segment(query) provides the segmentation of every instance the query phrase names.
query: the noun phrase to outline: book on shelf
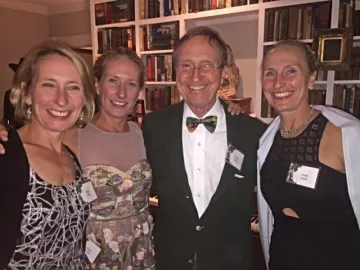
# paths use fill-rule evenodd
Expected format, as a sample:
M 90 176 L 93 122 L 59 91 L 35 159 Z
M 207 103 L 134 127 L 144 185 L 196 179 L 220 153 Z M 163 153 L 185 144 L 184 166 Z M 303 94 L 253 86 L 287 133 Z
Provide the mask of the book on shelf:
M 339 14 L 338 27 L 341 28 L 348 27 L 352 27 L 353 29 L 353 35 L 355 36 L 359 36 L 360 34 L 360 1 L 358 0 L 352 1 L 354 0 L 341 0 L 339 6 Z
M 355 117 L 360 118 L 360 87 L 355 85 L 335 85 L 334 89 L 333 100 L 333 106 L 339 108 L 348 112 L 354 115 Z
M 319 69 L 318 71 L 317 69 L 316 77 L 316 81 L 325 81 L 327 80 L 327 76 L 328 74 L 326 70 L 323 70 Z
M 106 28 L 105 28 L 98 30 L 97 34 L 98 40 L 98 54 L 100 54 L 108 50 L 115 49 L 121 46 L 136 50 L 135 45 L 135 28 L 136 27 L 133 26 L 129 27 Z
M 101 25 L 128 21 L 132 21 L 135 19 L 134 6 L 134 0 L 115 0 L 117 1 L 112 1 L 104 3 L 95 4 L 95 25 Z
M 329 2 L 322 2 L 318 3 L 294 6 L 271 9 L 266 9 L 265 13 L 264 38 L 264 42 L 269 42 L 290 39 L 311 39 L 312 35 L 313 29 L 324 29 L 330 27 L 331 3 Z
M 140 27 L 140 51 L 159 50 L 164 50 L 173 49 L 176 43 L 179 39 L 179 21 L 174 21 L 176 22 L 171 22 L 161 23 L 146 25 Z
M 165 54 L 163 55 L 143 55 L 143 61 L 146 67 L 146 81 L 168 81 L 170 82 L 175 81 L 175 72 L 173 68 L 172 61 L 172 55 L 170 54 Z
M 325 105 L 326 97 L 326 90 L 324 89 L 310 89 L 312 90 L 308 90 L 308 96 L 309 104 L 314 105 Z
M 255 4 L 274 1 L 275 0 L 249 0 L 249 4 L 247 0 L 140 0 L 140 19 L 158 18 L 159 17 L 171 16 L 189 13 L 195 13 L 209 10 L 213 10 L 225 8 L 228 8 L 250 4 Z
M 180 102 L 180 94 L 176 88 L 175 86 L 167 86 L 165 87 L 161 87 L 145 88 L 145 98 L 146 110 L 148 111 L 152 111 L 164 108 L 166 107 Z
M 350 66 L 350 68 L 346 70 L 340 71 L 335 71 L 335 80 L 359 80 L 360 82 L 360 47 L 353 47 L 351 51 Z

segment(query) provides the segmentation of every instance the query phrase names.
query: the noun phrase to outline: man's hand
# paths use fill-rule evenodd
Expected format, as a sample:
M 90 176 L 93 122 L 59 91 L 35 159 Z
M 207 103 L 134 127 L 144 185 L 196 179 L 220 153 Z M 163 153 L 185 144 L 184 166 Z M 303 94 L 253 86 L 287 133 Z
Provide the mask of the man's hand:
M 0 140 L 3 141 L 3 142 L 8 140 L 8 133 L 5 126 L 1 124 L 0 125 Z M 1 143 L 0 141 L 0 154 L 4 154 L 5 153 L 5 149 Z
M 238 114 L 242 113 L 242 109 L 241 106 L 231 101 L 227 101 L 228 105 L 229 104 L 228 108 L 228 112 L 232 115 L 240 115 Z

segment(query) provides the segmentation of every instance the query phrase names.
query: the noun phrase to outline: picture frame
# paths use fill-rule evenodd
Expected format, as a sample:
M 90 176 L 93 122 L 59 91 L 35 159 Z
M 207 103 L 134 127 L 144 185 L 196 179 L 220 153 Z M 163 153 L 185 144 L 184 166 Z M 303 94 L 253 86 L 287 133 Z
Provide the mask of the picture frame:
M 314 29 L 313 36 L 313 43 L 318 63 L 318 69 L 323 70 L 346 70 L 350 68 L 350 62 L 353 39 L 353 28 L 335 28 L 333 29 Z

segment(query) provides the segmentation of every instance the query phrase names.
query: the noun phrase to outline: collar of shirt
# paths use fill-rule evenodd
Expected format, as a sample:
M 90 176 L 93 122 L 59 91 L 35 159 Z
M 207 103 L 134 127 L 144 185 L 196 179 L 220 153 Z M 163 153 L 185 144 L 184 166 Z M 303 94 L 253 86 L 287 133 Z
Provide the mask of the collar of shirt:
M 219 99 L 220 98 L 217 98 L 215 103 L 208 113 L 207 113 L 201 118 L 204 118 L 211 115 L 217 116 L 217 121 L 218 123 L 222 122 L 225 118 L 225 114 L 224 109 Z M 184 105 L 183 122 L 183 128 L 184 126 L 187 130 L 186 123 L 186 118 L 189 117 L 193 117 L 198 118 L 192 111 L 185 101 Z

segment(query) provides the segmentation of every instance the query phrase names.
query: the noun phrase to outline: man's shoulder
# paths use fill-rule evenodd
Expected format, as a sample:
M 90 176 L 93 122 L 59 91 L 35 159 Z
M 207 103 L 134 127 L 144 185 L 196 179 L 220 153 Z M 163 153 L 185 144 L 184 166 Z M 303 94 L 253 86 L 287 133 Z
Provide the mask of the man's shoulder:
M 153 123 L 166 124 L 166 121 L 172 118 L 172 117 L 181 113 L 181 109 L 183 106 L 183 102 L 166 107 L 165 108 L 153 111 L 150 113 L 146 114 L 144 120 L 149 123 L 149 122 Z
M 260 138 L 267 128 L 268 126 L 267 124 L 263 122 L 259 119 L 246 114 L 239 114 L 241 115 L 236 115 L 232 116 L 237 126 L 238 124 L 239 129 L 245 130 L 252 133 L 258 137 Z

